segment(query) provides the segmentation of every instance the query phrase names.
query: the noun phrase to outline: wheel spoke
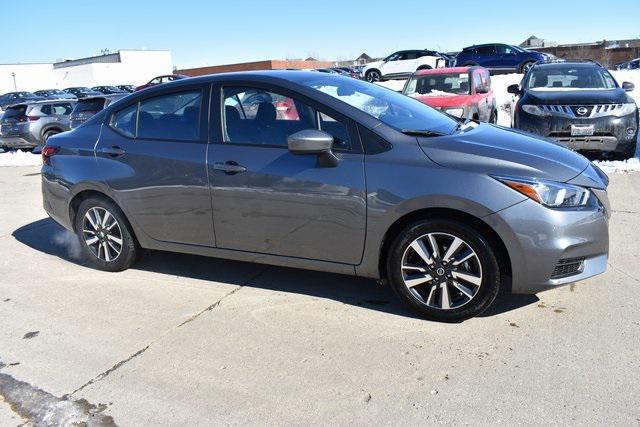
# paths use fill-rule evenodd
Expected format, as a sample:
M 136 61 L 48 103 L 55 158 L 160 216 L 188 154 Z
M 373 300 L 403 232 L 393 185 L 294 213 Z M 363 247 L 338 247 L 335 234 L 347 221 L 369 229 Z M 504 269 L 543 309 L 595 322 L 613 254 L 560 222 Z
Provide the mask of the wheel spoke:
M 429 254 L 428 250 L 424 244 L 421 240 L 417 240 L 413 242 L 410 245 L 414 251 L 418 254 L 423 261 L 429 265 L 433 264 L 433 260 Z
M 452 285 L 459 290 L 466 296 L 470 299 L 473 298 L 474 295 L 472 290 L 453 279 L 452 284 Z
M 96 225 L 101 225 L 102 223 L 102 221 L 100 213 L 98 209 L 94 208 L 93 207 L 92 211 L 94 215 L 94 220 Z
M 470 252 L 463 256 L 462 258 L 458 259 L 452 263 L 452 265 L 457 266 L 463 263 L 476 255 L 475 254 L 473 251 L 470 251 Z
M 455 254 L 462 245 L 463 241 L 459 238 L 455 237 L 453 241 L 447 250 L 443 257 L 443 261 L 449 262 L 450 258 Z
M 89 233 L 95 235 L 96 233 L 95 231 L 86 229 L 83 229 L 84 234 L 85 233 Z
M 110 234 L 108 234 L 107 237 L 107 239 L 116 243 L 119 245 L 122 245 L 122 239 L 116 237 Z
M 92 211 L 87 211 L 86 215 L 85 213 L 85 217 L 89 222 L 90 226 L 93 227 L 94 230 L 97 230 L 97 226 L 91 214 Z
M 403 265 L 402 268 L 404 270 L 414 270 L 422 273 L 426 273 L 427 270 L 424 268 L 418 266 L 408 265 Z
M 96 237 L 93 237 L 93 238 L 88 239 L 85 241 L 88 246 L 90 246 L 94 244 L 100 240 Z
M 428 296 L 426 301 L 427 305 L 433 306 L 434 302 L 435 292 L 438 287 L 438 285 L 437 284 L 433 284 L 431 288 Z
M 415 278 L 406 278 L 405 281 L 406 285 L 410 288 L 429 282 L 432 280 L 432 276 L 428 274 L 425 274 Z
M 462 272 L 456 271 L 454 271 L 451 273 L 455 279 L 461 279 L 477 286 L 480 286 L 482 279 L 481 277 Z
M 445 309 L 449 309 L 451 304 L 451 302 L 448 290 L 448 286 L 446 282 L 444 282 L 440 284 L 441 290 L 441 308 Z
M 106 261 L 111 261 L 111 257 L 109 251 L 109 247 L 106 242 L 103 241 L 102 244 L 103 249 Z
M 108 222 L 111 216 L 111 214 L 107 211 L 106 210 L 103 218 L 101 224 L 103 228 L 106 228 Z
M 430 243 L 432 247 L 433 258 L 436 259 L 440 258 L 440 252 L 434 234 L 429 234 L 428 237 Z

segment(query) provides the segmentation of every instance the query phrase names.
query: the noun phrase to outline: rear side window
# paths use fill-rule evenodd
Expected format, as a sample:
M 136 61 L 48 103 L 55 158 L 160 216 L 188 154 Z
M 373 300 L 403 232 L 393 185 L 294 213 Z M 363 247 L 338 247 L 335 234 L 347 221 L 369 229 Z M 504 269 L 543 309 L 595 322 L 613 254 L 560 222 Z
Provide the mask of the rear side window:
M 48 105 L 43 105 L 40 107 L 40 111 L 44 114 L 47 115 L 51 115 L 52 113 L 52 106 L 47 104 Z
M 96 113 L 100 111 L 104 108 L 105 101 L 104 98 L 91 98 L 93 99 L 82 100 L 77 103 L 73 111 L 77 113 L 85 112 L 89 112 Z
M 189 141 L 199 140 L 200 118 L 202 95 L 200 90 L 193 91 L 180 92 L 163 95 L 142 101 L 138 115 L 138 127 L 137 138 L 165 139 Z
M 479 55 L 490 55 L 495 53 L 494 47 L 492 46 L 480 46 L 482 47 L 478 47 L 475 49 L 475 53 Z
M 136 122 L 137 104 L 132 105 L 127 107 L 114 113 L 111 118 L 110 122 L 110 126 L 122 134 L 126 136 L 131 138 L 135 137 L 136 126 Z

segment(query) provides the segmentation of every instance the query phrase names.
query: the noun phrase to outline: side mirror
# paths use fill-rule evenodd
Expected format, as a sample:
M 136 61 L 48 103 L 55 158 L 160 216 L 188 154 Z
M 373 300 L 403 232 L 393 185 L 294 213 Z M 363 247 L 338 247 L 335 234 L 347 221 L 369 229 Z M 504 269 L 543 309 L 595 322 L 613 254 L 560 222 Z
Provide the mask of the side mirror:
M 317 155 L 319 166 L 324 167 L 333 167 L 337 166 L 338 159 L 332 151 L 334 139 L 331 135 L 323 131 L 315 129 L 305 129 L 288 136 L 287 141 L 289 151 L 293 154 L 300 155 Z
M 623 82 L 622 87 L 623 90 L 629 92 L 634 90 L 635 88 L 635 87 L 634 83 L 628 82 Z
M 484 86 L 480 86 L 476 87 L 476 93 L 479 94 L 485 94 L 489 92 L 489 88 L 488 87 L 483 85 Z
M 507 92 L 512 94 L 519 95 L 520 93 L 520 88 L 518 84 L 511 84 L 513 85 L 509 85 L 507 89 Z

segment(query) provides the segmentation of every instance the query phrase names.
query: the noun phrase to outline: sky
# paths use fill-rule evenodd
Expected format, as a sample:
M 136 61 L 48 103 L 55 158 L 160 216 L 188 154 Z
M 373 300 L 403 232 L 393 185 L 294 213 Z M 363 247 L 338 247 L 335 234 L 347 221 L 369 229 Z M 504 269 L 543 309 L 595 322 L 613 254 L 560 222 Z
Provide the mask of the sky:
M 171 51 L 175 67 L 182 68 L 262 60 L 313 57 L 326 60 L 353 59 L 365 52 L 373 57 L 381 57 L 400 49 L 425 48 L 446 51 L 455 51 L 472 44 L 491 42 L 518 44 L 531 35 L 561 43 L 572 43 L 640 37 L 640 0 L 615 0 L 611 2 L 588 0 L 473 0 L 438 1 L 424 0 L 385 1 L 367 0 L 273 0 L 215 1 L 197 0 L 173 1 L 151 0 L 63 1 L 55 2 L 39 0 L 22 1 L 7 0 L 0 2 L 2 38 L 0 63 L 48 62 L 97 55 L 103 49 L 166 49 Z

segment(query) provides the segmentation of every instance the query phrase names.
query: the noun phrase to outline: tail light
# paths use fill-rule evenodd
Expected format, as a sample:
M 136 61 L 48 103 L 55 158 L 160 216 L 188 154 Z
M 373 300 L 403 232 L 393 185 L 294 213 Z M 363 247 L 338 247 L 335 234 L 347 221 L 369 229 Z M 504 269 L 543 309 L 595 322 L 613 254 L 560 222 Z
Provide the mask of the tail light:
M 49 146 L 44 146 L 41 153 L 42 154 L 42 158 L 43 164 L 48 165 L 50 165 L 50 160 L 52 156 L 59 152 L 59 147 Z
M 29 121 L 35 121 L 39 120 L 40 116 L 26 116 L 26 119 Z

